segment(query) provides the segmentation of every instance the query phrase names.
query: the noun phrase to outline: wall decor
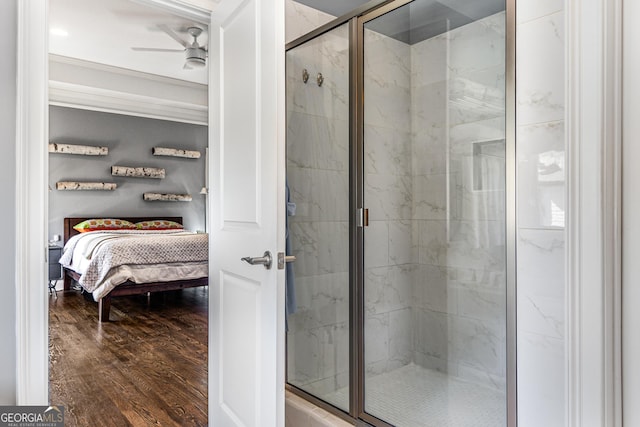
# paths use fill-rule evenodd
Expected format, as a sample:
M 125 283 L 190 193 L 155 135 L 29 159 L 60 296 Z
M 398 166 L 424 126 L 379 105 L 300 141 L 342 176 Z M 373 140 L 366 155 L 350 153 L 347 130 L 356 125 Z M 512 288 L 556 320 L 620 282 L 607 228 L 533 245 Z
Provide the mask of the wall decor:
M 166 156 L 187 158 L 194 159 L 198 159 L 201 157 L 201 153 L 199 151 L 178 149 L 170 148 L 157 147 L 153 147 L 152 151 L 153 155 L 158 156 Z
M 56 183 L 56 190 L 104 190 L 111 191 L 117 189 L 117 183 L 93 182 L 82 182 L 64 181 L 60 181 Z
M 160 201 L 183 202 L 188 202 L 192 201 L 192 196 L 189 194 L 174 194 L 152 193 L 144 193 L 142 198 L 146 201 Z
M 97 156 L 104 156 L 108 155 L 108 147 L 94 146 L 76 145 L 68 144 L 50 143 L 48 147 L 50 153 L 70 154 L 78 155 Z
M 161 168 L 143 167 L 134 167 L 116 166 L 112 166 L 112 170 L 111 174 L 114 176 L 121 176 L 143 178 L 148 178 L 161 179 L 165 178 L 165 169 Z

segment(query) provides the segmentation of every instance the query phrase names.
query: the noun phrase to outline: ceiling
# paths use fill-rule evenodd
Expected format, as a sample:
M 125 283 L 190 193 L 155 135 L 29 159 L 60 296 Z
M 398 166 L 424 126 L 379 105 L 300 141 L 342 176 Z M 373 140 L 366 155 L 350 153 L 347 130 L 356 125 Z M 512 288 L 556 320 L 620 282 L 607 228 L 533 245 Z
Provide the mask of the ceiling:
M 505 0 L 416 0 L 406 6 L 402 7 L 366 24 L 366 27 L 409 44 L 413 44 L 433 37 L 461 26 L 505 10 Z M 369 0 L 296 0 L 296 1 L 334 16 L 341 16 L 367 3 Z
M 50 0 L 49 16 L 51 33 L 49 39 L 51 53 L 64 56 L 203 84 L 207 84 L 208 68 L 184 70 L 184 52 L 134 52 L 131 47 L 145 47 L 165 49 L 182 49 L 179 43 L 158 28 L 158 25 L 166 25 L 175 31 L 186 41 L 192 41 L 186 30 L 190 26 L 204 27 L 203 25 L 146 5 L 144 0 Z M 369 23 L 367 27 L 411 44 L 442 33 L 447 26 L 451 29 L 492 14 L 504 9 L 505 0 L 417 0 L 408 7 Z M 366 2 L 366 0 L 296 0 L 300 2 L 335 16 L 342 15 Z M 194 5 L 211 7 L 220 0 L 188 0 Z M 197 40 L 202 45 L 207 46 L 208 35 L 205 31 Z
M 174 30 L 184 40 L 190 42 L 192 39 L 186 31 L 187 27 L 196 26 L 203 28 L 202 24 L 172 15 L 165 11 L 149 7 L 131 0 L 50 0 L 49 13 L 50 28 L 49 45 L 50 53 L 188 81 L 207 84 L 208 67 L 184 70 L 184 52 L 134 52 L 131 47 L 144 47 L 168 49 L 183 49 L 181 45 L 157 27 L 163 24 Z M 205 31 L 198 39 L 198 44 L 207 46 L 208 35 Z

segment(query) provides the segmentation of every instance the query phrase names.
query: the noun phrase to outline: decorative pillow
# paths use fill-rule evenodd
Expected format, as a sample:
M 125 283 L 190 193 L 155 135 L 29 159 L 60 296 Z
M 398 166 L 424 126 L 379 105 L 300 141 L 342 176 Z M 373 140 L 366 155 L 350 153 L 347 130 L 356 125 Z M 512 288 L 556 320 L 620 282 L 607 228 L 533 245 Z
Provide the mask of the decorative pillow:
M 105 230 L 135 229 L 137 227 L 132 223 L 128 221 L 117 219 L 88 219 L 72 227 L 76 230 L 81 233 L 94 231 Z
M 183 225 L 179 223 L 173 221 L 165 220 L 157 219 L 159 220 L 145 221 L 139 222 L 135 224 L 136 228 L 142 230 L 164 230 L 179 229 L 183 229 Z

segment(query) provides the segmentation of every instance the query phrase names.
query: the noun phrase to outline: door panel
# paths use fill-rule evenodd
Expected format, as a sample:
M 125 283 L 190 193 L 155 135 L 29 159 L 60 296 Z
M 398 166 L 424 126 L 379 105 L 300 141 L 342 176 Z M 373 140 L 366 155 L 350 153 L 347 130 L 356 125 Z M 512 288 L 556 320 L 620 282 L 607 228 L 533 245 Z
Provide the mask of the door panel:
M 363 51 L 363 157 L 364 207 L 369 209 L 369 224 L 364 229 L 364 367 L 364 413 L 396 426 L 507 426 L 506 363 L 506 226 L 505 193 L 506 152 L 505 137 L 505 4 L 499 1 L 463 0 L 448 8 L 433 0 L 415 0 L 391 11 L 378 10 L 363 18 L 361 32 Z M 483 12 L 475 19 L 468 18 L 466 12 L 472 6 Z
M 259 47 L 256 42 L 256 29 L 254 23 L 257 11 L 257 0 L 253 0 L 245 3 L 226 23 L 221 47 L 224 49 L 223 75 L 225 92 L 234 96 L 223 96 L 223 137 L 225 141 L 234 142 L 224 145 L 224 161 L 221 167 L 227 166 L 224 176 L 223 186 L 224 220 L 233 223 L 242 222 L 255 223 L 259 198 L 259 181 L 256 155 L 260 154 L 259 148 L 258 95 L 256 72 L 260 57 Z M 242 167 L 232 167 L 232 165 L 242 165 Z M 240 191 L 243 197 L 237 196 Z
M 349 39 L 348 24 L 344 24 L 288 51 L 286 55 L 287 80 L 287 181 L 290 191 L 290 202 L 295 204 L 295 210 L 289 213 L 289 235 L 292 254 L 297 257 L 292 274 L 288 279 L 292 281 L 296 305 L 289 310 L 287 341 L 287 379 L 289 383 L 345 411 L 349 411 L 349 304 L 349 164 Z M 324 77 L 322 84 L 318 84 L 319 73 Z
M 274 258 L 284 249 L 284 140 L 283 121 L 284 63 L 284 9 L 282 0 L 250 0 L 242 2 L 229 0 L 221 2 L 213 12 L 210 30 L 210 99 L 218 101 L 210 105 L 210 192 L 209 209 L 211 216 L 210 256 L 211 260 L 210 283 L 210 375 L 209 388 L 210 426 L 284 426 L 284 274 L 273 265 L 271 269 L 243 262 L 240 258 L 260 256 L 269 250 Z
M 220 342 L 222 355 L 221 364 L 224 368 L 220 373 L 220 400 L 227 415 L 236 421 L 237 425 L 250 425 L 255 417 L 255 409 L 253 402 L 257 393 L 256 380 L 259 360 L 241 357 L 237 355 L 259 355 L 256 343 L 256 339 L 260 332 L 259 316 L 260 310 L 260 282 L 243 277 L 221 271 L 219 285 L 222 304 L 221 311 L 221 323 L 225 326 L 220 331 L 221 338 Z

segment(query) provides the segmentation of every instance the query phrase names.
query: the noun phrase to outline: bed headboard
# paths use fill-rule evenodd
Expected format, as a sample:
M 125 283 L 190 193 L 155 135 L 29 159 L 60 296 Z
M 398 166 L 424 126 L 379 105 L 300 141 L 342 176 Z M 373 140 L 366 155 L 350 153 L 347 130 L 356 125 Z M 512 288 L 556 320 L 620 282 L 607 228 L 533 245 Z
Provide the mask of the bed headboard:
M 64 238 L 63 242 L 66 244 L 70 237 L 71 237 L 80 233 L 72 227 L 87 219 L 100 218 L 104 218 L 104 215 L 99 215 L 97 216 L 75 217 L 64 218 Z M 159 216 L 151 217 L 147 216 L 143 217 L 128 217 L 112 216 L 115 218 L 125 220 L 134 223 L 142 221 L 148 221 L 160 219 L 164 220 L 173 221 L 183 224 L 183 217 Z

